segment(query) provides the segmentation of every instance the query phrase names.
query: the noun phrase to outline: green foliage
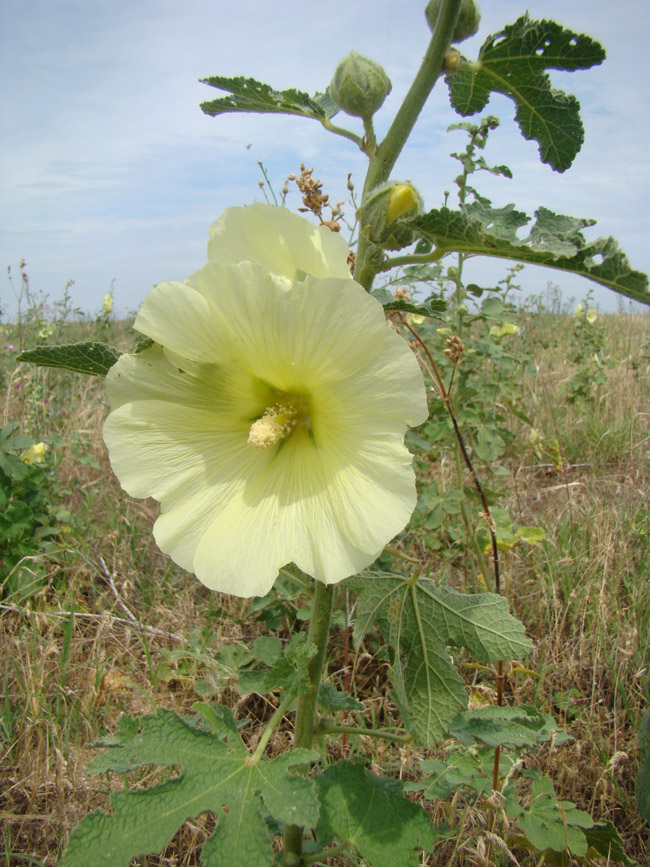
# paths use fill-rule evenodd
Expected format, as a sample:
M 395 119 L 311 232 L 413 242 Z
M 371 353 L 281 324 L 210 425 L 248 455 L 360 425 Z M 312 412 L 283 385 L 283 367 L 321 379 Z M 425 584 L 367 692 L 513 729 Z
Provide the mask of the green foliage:
M 95 811 L 81 822 L 71 835 L 61 863 L 62 867 L 86 867 L 90 862 L 107 867 L 127 867 L 134 857 L 158 851 L 167 844 L 182 823 L 205 812 L 214 813 L 218 826 L 203 846 L 201 863 L 207 867 L 224 863 L 224 852 L 232 864 L 268 867 L 272 860 L 271 834 L 266 818 L 267 814 L 281 822 L 312 826 L 316 824 L 319 811 L 314 780 L 295 774 L 297 767 L 316 757 L 311 751 L 299 750 L 283 754 L 271 761 L 264 758 L 253 760 L 240 737 L 230 712 L 222 706 L 212 719 L 219 733 L 206 731 L 171 712 L 163 710 L 137 721 L 127 716 L 121 718 L 117 735 L 99 744 L 110 749 L 95 759 L 88 768 L 89 773 L 101 774 L 112 771 L 123 774 L 148 765 L 180 769 L 179 774 L 147 789 L 116 792 L 111 797 L 112 814 Z
M 486 747 L 478 749 L 469 749 L 456 747 L 444 762 L 439 759 L 426 759 L 420 762 L 420 769 L 426 776 L 418 782 L 408 783 L 405 787 L 405 791 L 421 792 L 423 797 L 430 800 L 446 800 L 457 790 L 468 789 L 472 796 L 489 796 L 492 791 L 492 779 L 494 763 L 494 750 Z M 512 773 L 515 762 L 514 758 L 506 755 L 502 757 L 500 768 L 504 775 Z
M 493 92 L 503 93 L 516 103 L 515 119 L 524 138 L 539 142 L 541 160 L 560 173 L 569 168 L 582 145 L 584 137 L 577 98 L 551 87 L 547 69 L 573 70 L 586 69 L 599 64 L 606 58 L 603 48 L 589 37 L 566 30 L 553 21 L 531 21 L 526 14 L 513 24 L 488 38 L 482 45 L 477 63 L 463 63 L 458 71 L 447 76 L 452 107 L 464 117 L 483 110 Z
M 253 692 L 263 695 L 281 686 L 296 695 L 300 695 L 308 689 L 307 667 L 316 650 L 314 645 L 308 644 L 304 633 L 299 633 L 292 636 L 285 646 L 277 638 L 263 636 L 255 640 L 253 647 L 254 662 L 245 669 L 240 669 L 237 674 L 238 679 L 237 687 L 242 695 L 247 695 Z
M 520 705 L 515 707 L 491 706 L 465 712 L 455 719 L 450 727 L 451 734 L 464 744 L 469 745 L 475 742 L 492 747 L 503 746 L 511 748 L 531 747 L 538 743 L 548 741 L 557 730 L 555 720 L 549 715 L 543 714 L 532 706 Z
M 60 523 L 70 516 L 63 506 L 57 504 L 57 487 L 54 473 L 58 460 L 56 449 L 61 447 L 61 439 L 55 435 L 47 435 L 39 445 L 43 453 L 31 457 L 30 450 L 37 445 L 33 438 L 15 433 L 18 423 L 10 423 L 0 430 L 0 594 L 18 602 L 23 601 L 39 591 L 44 581 L 45 570 L 39 560 L 40 556 L 58 549 L 54 540 Z
M 347 583 L 359 594 L 357 619 L 354 630 L 354 640 L 358 647 L 364 635 L 377 624 L 393 653 L 392 677 L 407 727 L 418 741 L 426 746 L 433 746 L 447 729 L 452 721 L 467 705 L 464 683 L 452 664 L 447 650 L 448 646 L 467 649 L 477 659 L 489 663 L 522 656 L 532 647 L 522 625 L 509 613 L 506 599 L 494 594 L 463 594 L 443 585 L 437 586 L 431 579 L 407 580 L 403 576 L 380 573 L 364 573 Z
M 613 238 L 601 238 L 587 242 L 581 230 L 594 224 L 593 220 L 558 215 L 543 207 L 539 208 L 528 236 L 522 239 L 517 236 L 517 231 L 529 222 L 530 218 L 511 204 L 501 208 L 493 208 L 476 201 L 462 206 L 459 210 L 453 211 L 445 207 L 431 211 L 409 221 L 419 236 L 432 242 L 440 253 L 449 252 L 505 258 L 524 263 L 537 264 L 582 275 L 623 295 L 646 304 L 650 304 L 647 275 L 631 269 L 628 261 Z
M 269 85 L 242 76 L 231 78 L 220 76 L 212 76 L 201 80 L 205 84 L 229 93 L 229 96 L 202 103 L 200 107 L 203 112 L 211 116 L 234 112 L 275 113 L 294 115 L 320 120 L 329 118 L 340 109 L 330 97 L 328 92 L 311 96 L 293 88 L 282 91 L 273 90 Z
M 404 797 L 400 783 L 390 778 L 382 778 L 372 774 L 360 763 L 342 761 L 328 768 L 316 778 L 321 807 L 320 817 L 316 832 L 320 840 L 327 840 L 335 836 L 344 844 L 354 846 L 358 853 L 374 867 L 416 867 L 420 862 L 416 849 L 432 850 L 435 842 L 434 827 L 424 810 Z
M 650 711 L 646 711 L 641 721 L 639 728 L 638 740 L 639 746 L 639 767 L 636 780 L 636 802 L 638 811 L 645 820 L 650 823 Z
M 607 859 L 607 863 L 621 864 L 625 867 L 639 867 L 638 863 L 626 855 L 621 837 L 618 831 L 611 821 L 605 820 L 599 820 L 590 827 L 582 829 L 589 847 L 588 855 L 592 853 Z
M 567 850 L 574 856 L 583 856 L 587 853 L 588 845 L 584 830 L 592 827 L 594 823 L 589 814 L 576 808 L 572 802 L 558 800 L 551 780 L 535 770 L 521 772 L 523 776 L 532 778 L 532 787 L 529 807 L 523 807 L 515 797 L 513 785 L 506 792 L 505 811 L 507 816 L 516 821 L 531 844 L 540 851 L 551 849 L 559 852 Z
M 33 349 L 24 351 L 17 357 L 18 361 L 33 363 L 42 366 L 58 368 L 89 375 L 105 376 L 121 355 L 119 351 L 105 344 L 97 342 L 83 342 L 72 344 L 66 344 L 54 346 L 38 346 Z
M 603 328 L 594 309 L 588 309 L 592 293 L 588 293 L 584 306 L 580 304 L 574 313 L 572 327 L 572 352 L 570 359 L 576 366 L 576 370 L 566 387 L 566 397 L 569 403 L 575 403 L 581 400 L 595 400 L 599 386 L 605 384 L 607 380 L 606 368 L 609 366 L 604 355 L 605 341 Z
M 441 320 L 448 304 L 442 299 L 429 298 L 426 302 L 420 303 L 416 303 L 397 298 L 385 287 L 379 287 L 371 291 L 372 296 L 378 300 L 387 312 L 397 311 L 419 315 L 426 316 L 430 318 Z

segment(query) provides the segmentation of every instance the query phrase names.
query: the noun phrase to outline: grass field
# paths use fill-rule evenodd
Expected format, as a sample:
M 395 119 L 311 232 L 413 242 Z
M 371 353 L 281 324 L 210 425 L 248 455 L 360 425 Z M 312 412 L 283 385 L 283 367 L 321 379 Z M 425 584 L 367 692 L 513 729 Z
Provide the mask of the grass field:
M 114 730 L 121 713 L 144 714 L 159 706 L 187 714 L 198 699 L 228 703 L 252 743 L 277 704 L 277 696 L 239 695 L 226 648 L 248 647 L 257 635 L 273 634 L 285 639 L 303 626 L 306 601 L 284 589 L 262 602 L 212 594 L 157 549 L 150 532 L 158 504 L 128 499 L 112 474 L 102 440 L 102 425 L 108 411 L 101 380 L 15 363 L 16 350 L 39 341 L 37 321 L 1 326 L 2 427 L 17 422 L 16 433 L 50 444 L 37 481 L 45 496 L 17 529 L 3 529 L 0 650 L 3 666 L 0 700 L 0 848 L 6 865 L 54 865 L 70 831 L 89 810 L 106 806 L 109 792 L 122 784 L 118 777 L 88 777 L 83 770 L 95 751 L 88 744 Z M 496 507 L 505 509 L 516 526 L 541 528 L 546 536 L 540 543 L 504 545 L 502 590 L 534 642 L 533 653 L 507 677 L 507 703 L 530 703 L 555 717 L 572 740 L 525 754 L 526 766 L 537 766 L 553 779 L 558 796 L 617 826 L 629 857 L 650 865 L 650 829 L 635 810 L 638 723 L 650 700 L 650 324 L 647 313 L 601 314 L 588 338 L 581 337 L 574 315 L 537 309 L 519 312 L 520 332 L 492 345 L 516 360 L 484 355 L 473 373 L 471 349 L 479 353 L 487 334 L 468 328 L 464 338 L 469 354 L 459 363 L 477 377 L 473 393 L 470 374 L 456 394 L 461 422 L 466 393 L 499 430 L 504 446 L 496 458 L 497 474 L 480 457 L 495 439 L 475 449 L 476 467 Z M 422 489 L 434 482 L 440 508 L 425 502 L 414 516 L 413 530 L 397 543 L 433 574 L 444 568 L 452 585 L 472 592 L 490 585 L 470 503 L 448 495 L 461 487 L 453 440 L 428 428 L 413 442 Z M 350 669 L 355 697 L 364 703 L 367 725 L 398 718 L 387 676 L 388 664 L 379 639 L 368 640 L 354 656 L 345 635 L 346 593 L 340 591 L 329 674 L 342 686 L 344 668 Z M 456 798 L 427 804 L 435 819 L 457 830 L 423 865 L 483 865 L 486 814 L 469 800 Z M 333 739 L 330 749 L 360 751 L 382 772 L 415 781 L 423 753 L 413 746 L 353 739 L 345 748 Z M 137 339 L 126 322 L 74 321 L 74 316 L 44 336 L 50 343 L 98 338 L 126 350 L 133 348 Z M 193 865 L 213 820 L 204 816 L 186 825 L 163 855 L 140 860 L 144 865 Z M 467 664 L 462 668 L 471 696 L 492 696 L 491 675 Z M 275 734 L 270 753 L 285 749 L 291 738 L 291 718 Z M 453 744 L 445 740 L 432 755 L 446 756 Z M 436 341 L 436 329 L 423 327 L 424 340 Z M 34 542 L 34 526 L 51 530 Z M 20 538 L 22 557 L 10 561 Z

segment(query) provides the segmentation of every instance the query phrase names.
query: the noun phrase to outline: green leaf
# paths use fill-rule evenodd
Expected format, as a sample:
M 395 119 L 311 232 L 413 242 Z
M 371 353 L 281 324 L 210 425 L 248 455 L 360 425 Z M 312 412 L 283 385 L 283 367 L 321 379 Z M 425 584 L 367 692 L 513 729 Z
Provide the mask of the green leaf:
M 405 791 L 422 791 L 422 796 L 431 800 L 447 800 L 452 792 L 460 788 L 468 788 L 478 795 L 487 795 L 492 791 L 494 760 L 494 750 L 489 748 L 480 749 L 458 749 L 450 755 L 446 763 L 435 759 L 425 760 L 420 763 L 421 770 L 427 775 L 422 781 L 405 785 Z M 501 778 L 507 776 L 511 772 L 516 760 L 514 756 L 502 755 L 500 762 Z
M 462 63 L 460 69 L 446 78 L 453 108 L 462 116 L 469 116 L 483 110 L 493 92 L 503 93 L 516 103 L 515 119 L 524 138 L 538 141 L 541 160 L 560 173 L 570 167 L 584 140 L 584 132 L 579 113 L 580 105 L 576 98 L 552 87 L 546 69 L 574 70 L 587 69 L 605 60 L 605 51 L 599 43 L 582 34 L 576 34 L 551 21 L 531 21 L 525 14 L 512 25 L 489 37 L 482 45 L 477 63 Z
M 38 346 L 33 349 L 24 351 L 17 357 L 17 361 L 28 362 L 42 366 L 61 368 L 80 373 L 99 376 L 105 376 L 119 358 L 121 354 L 118 350 L 99 342 L 82 342 L 55 346 Z
M 535 220 L 528 236 L 520 239 L 516 232 L 531 219 L 510 204 L 502 208 L 493 208 L 474 202 L 452 211 L 446 208 L 433 210 L 410 221 L 420 236 L 433 242 L 438 252 L 458 252 L 502 258 L 548 267 L 581 275 L 628 297 L 646 304 L 650 304 L 647 275 L 631 269 L 628 260 L 613 238 L 601 238 L 588 242 L 580 230 L 594 224 L 594 220 L 558 215 L 541 206 L 535 214 Z
M 511 748 L 533 747 L 538 743 L 549 740 L 557 726 L 552 716 L 543 714 L 532 706 L 521 705 L 516 707 L 485 707 L 463 713 L 455 719 L 450 727 L 450 733 L 465 745 L 470 745 L 476 741 L 491 747 L 503 746 Z
M 638 867 L 638 863 L 627 856 L 625 852 L 622 839 L 618 831 L 611 821 L 605 820 L 599 820 L 590 828 L 583 829 L 589 847 L 594 850 L 601 856 L 606 858 L 608 863 L 622 864 L 626 867 Z
M 505 805 L 506 814 L 517 822 L 531 844 L 541 851 L 549 848 L 559 852 L 567 850 L 576 857 L 584 857 L 588 848 L 587 840 L 582 829 L 589 829 L 595 824 L 589 814 L 576 808 L 571 801 L 558 801 L 551 780 L 545 776 L 533 779 L 530 807 L 523 809 L 510 792 Z
M 202 864 L 211 867 L 228 863 L 267 867 L 273 857 L 271 837 L 261 809 L 261 802 L 277 821 L 313 827 L 317 823 L 319 809 L 313 780 L 292 774 L 292 768 L 315 759 L 316 754 L 306 750 L 295 750 L 270 761 L 265 758 L 254 764 L 250 763 L 250 755 L 226 714 L 214 714 L 210 726 L 219 726 L 227 741 L 223 741 L 213 732 L 204 731 L 170 711 L 160 710 L 156 714 L 138 720 L 122 717 L 116 737 L 102 742 L 111 750 L 93 760 L 87 771 L 91 773 L 120 772 L 151 765 L 180 769 L 179 775 L 147 789 L 115 792 L 110 796 L 112 814 L 95 811 L 83 820 L 70 836 L 60 867 L 88 867 L 90 852 L 93 865 L 108 867 L 127 867 L 133 858 L 161 850 L 185 821 L 208 811 L 217 817 L 217 828 L 202 847 Z
M 222 97 L 201 104 L 202 111 L 211 116 L 232 112 L 277 113 L 302 116 L 318 120 L 327 119 L 333 116 L 339 109 L 330 97 L 328 92 L 311 96 L 295 89 L 280 91 L 273 90 L 269 85 L 259 82 L 252 78 L 213 76 L 200 80 L 205 84 L 229 93 L 227 97 Z
M 400 576 L 383 573 L 364 573 L 348 583 L 360 594 L 354 633 L 355 643 L 358 647 L 364 635 L 377 625 L 394 652 L 392 675 L 400 703 L 407 716 L 405 724 L 420 743 L 430 748 L 436 743 L 456 716 L 468 706 L 463 681 L 452 664 L 447 650 L 448 646 L 465 647 L 475 658 L 494 664 L 501 659 L 519 658 L 530 649 L 531 643 L 525 634 L 523 625 L 509 613 L 507 600 L 496 594 L 461 594 L 443 585 L 437 586 L 432 580 L 421 578 L 415 583 Z
M 650 711 L 646 711 L 640 723 L 638 739 L 639 747 L 639 767 L 636 780 L 636 798 L 637 808 L 641 816 L 648 822 L 650 822 Z
M 328 681 L 320 683 L 318 698 L 319 705 L 328 713 L 334 713 L 347 710 L 363 710 L 363 704 L 355 700 L 348 692 L 336 689 L 334 685 Z
M 430 299 L 421 303 L 417 303 L 395 298 L 393 294 L 385 287 L 380 287 L 371 291 L 370 295 L 380 302 L 386 311 L 397 311 L 421 315 L 436 319 L 443 320 L 443 315 L 447 306 L 446 302 L 442 299 Z
M 321 815 L 316 833 L 320 839 L 329 839 L 333 835 L 354 846 L 360 855 L 374 867 L 416 867 L 420 862 L 417 849 L 432 851 L 436 837 L 434 827 L 424 810 L 404 797 L 400 783 L 390 778 L 381 778 L 368 772 L 361 763 L 342 761 L 331 766 L 316 778 L 321 806 Z

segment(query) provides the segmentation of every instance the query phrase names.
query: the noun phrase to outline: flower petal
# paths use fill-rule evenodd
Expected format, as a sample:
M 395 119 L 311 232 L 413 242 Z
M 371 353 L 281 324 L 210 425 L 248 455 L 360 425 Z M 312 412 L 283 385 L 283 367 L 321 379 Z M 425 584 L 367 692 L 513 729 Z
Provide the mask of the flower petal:
M 271 273 L 294 279 L 298 270 L 318 277 L 333 277 L 350 278 L 350 267 L 348 263 L 349 249 L 343 238 L 326 227 L 316 226 L 285 208 L 259 203 L 244 207 L 229 208 L 211 227 L 208 248 L 208 259 L 231 265 L 246 261 L 261 263 Z
M 287 276 L 292 268 L 325 267 L 321 234 L 306 220 L 282 213 L 274 224 L 266 209 L 244 209 L 253 215 L 227 213 L 220 239 L 226 238 L 233 224 L 256 229 L 255 244 L 276 264 L 211 262 L 184 283 L 159 284 L 146 298 L 135 326 L 158 343 L 139 355 L 122 356 L 107 375 L 107 390 L 113 408 L 104 428 L 112 466 L 126 490 L 135 496 L 154 496 L 162 505 L 154 530 L 159 547 L 210 587 L 243 596 L 265 594 L 272 585 L 280 568 L 291 561 L 325 584 L 339 581 L 371 564 L 386 543 L 406 525 L 416 500 L 412 459 L 404 444 L 405 425 L 422 423 L 427 415 L 424 385 L 416 359 L 403 339 L 386 326 L 382 307 L 348 276 Z M 251 425 L 276 406 L 298 407 L 298 420 L 267 448 L 252 448 L 247 441 Z M 244 240 L 231 248 L 231 259 L 241 255 L 249 240 L 242 228 Z

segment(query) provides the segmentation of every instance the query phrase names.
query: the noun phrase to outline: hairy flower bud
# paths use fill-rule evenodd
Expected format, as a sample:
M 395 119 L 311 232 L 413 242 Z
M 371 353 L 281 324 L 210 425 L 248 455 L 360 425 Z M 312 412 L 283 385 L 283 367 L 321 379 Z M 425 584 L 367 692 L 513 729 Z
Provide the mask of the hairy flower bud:
M 359 210 L 358 215 L 370 240 L 385 249 L 397 250 L 410 244 L 414 239 L 413 230 L 402 221 L 421 213 L 423 206 L 422 200 L 416 189 L 409 183 L 390 181 L 372 191 Z
M 349 115 L 369 119 L 381 106 L 392 88 L 390 80 L 381 65 L 353 51 L 338 65 L 330 84 L 330 94 L 335 103 Z
M 462 0 L 455 28 L 452 37 L 452 42 L 459 43 L 472 36 L 477 33 L 480 23 L 481 15 L 475 0 Z M 430 0 L 426 8 L 425 13 L 430 28 L 433 32 L 435 28 L 442 1 L 442 0 Z

